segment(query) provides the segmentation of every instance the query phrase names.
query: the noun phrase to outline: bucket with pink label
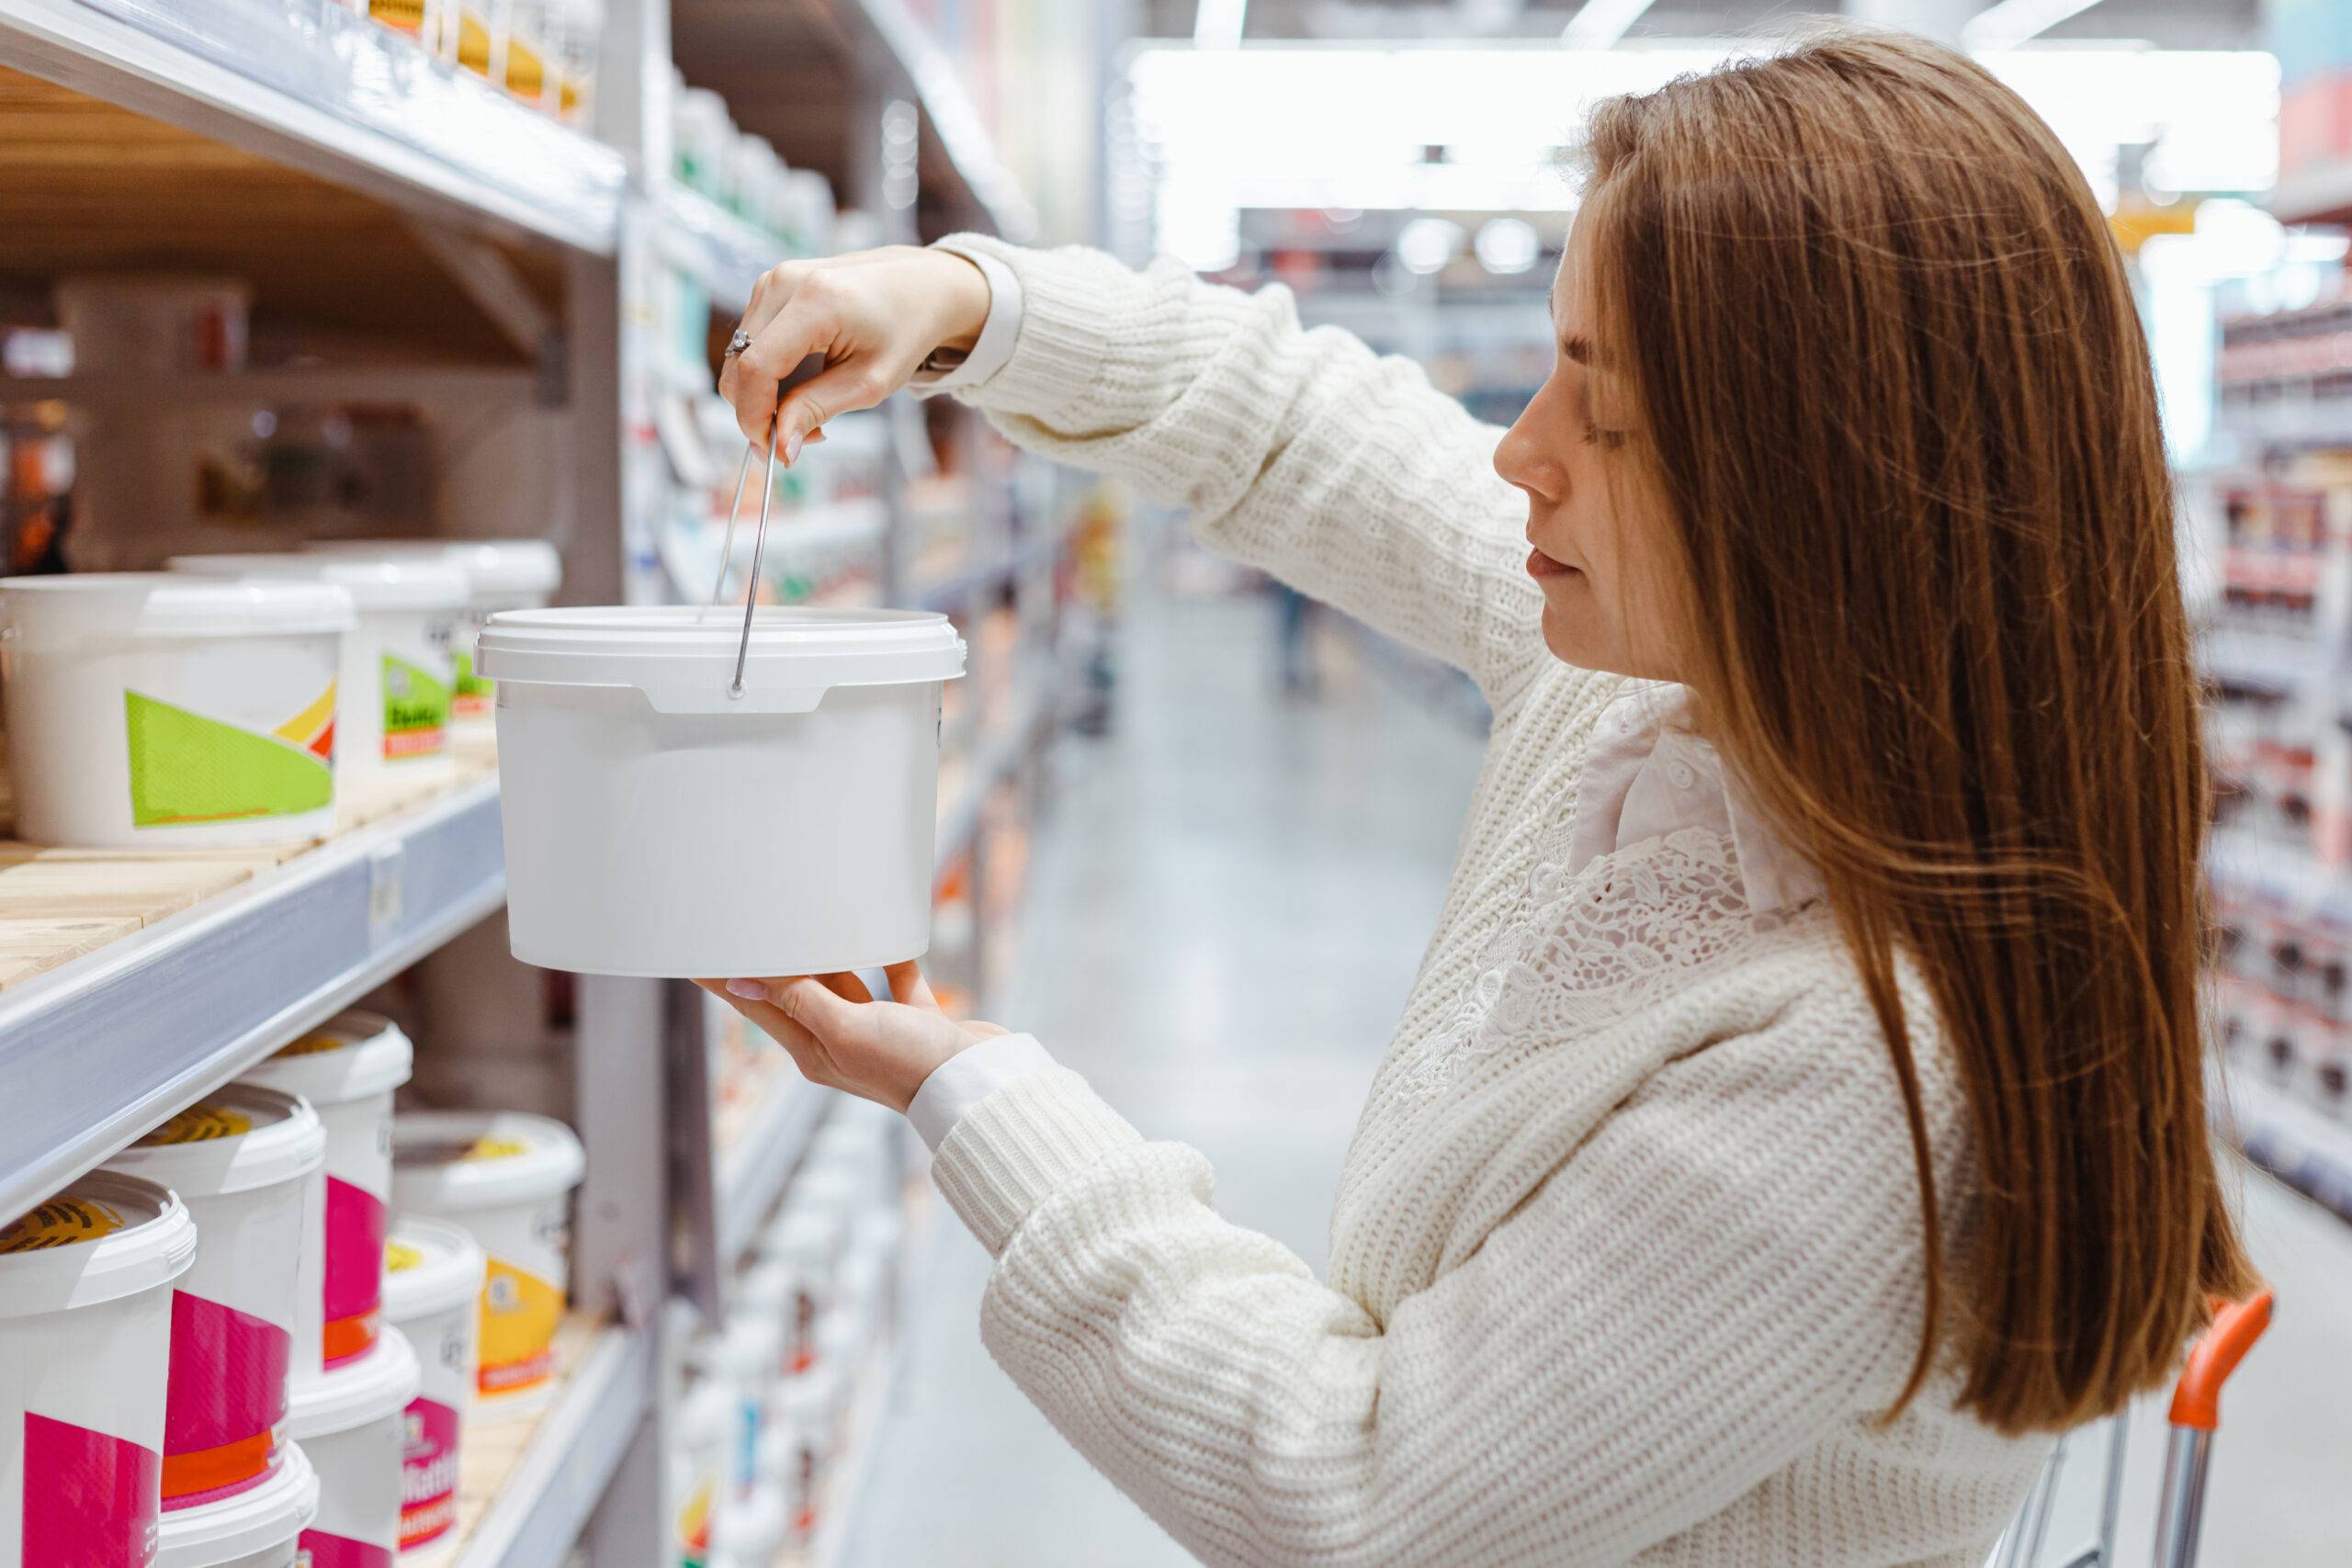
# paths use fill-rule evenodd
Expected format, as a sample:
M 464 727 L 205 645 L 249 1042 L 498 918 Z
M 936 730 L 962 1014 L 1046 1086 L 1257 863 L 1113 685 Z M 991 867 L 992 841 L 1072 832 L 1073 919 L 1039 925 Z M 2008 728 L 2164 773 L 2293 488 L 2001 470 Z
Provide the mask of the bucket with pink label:
M 288 1428 L 319 1473 L 321 1492 L 317 1517 L 300 1537 L 299 1550 L 308 1568 L 394 1568 L 400 1534 L 404 1411 L 418 1391 L 420 1368 L 409 1343 L 398 1329 L 386 1327 L 368 1353 L 336 1369 L 295 1382 Z
M 326 1130 L 323 1172 L 312 1179 L 314 1192 L 300 1262 L 304 1319 L 295 1359 L 295 1373 L 339 1367 L 373 1348 L 380 1324 L 383 1264 L 391 1179 L 392 1091 L 410 1077 L 413 1053 L 409 1038 L 390 1021 L 370 1013 L 347 1012 L 247 1072 L 241 1081 L 299 1095 L 311 1103 Z
M 486 1274 L 486 1256 L 463 1228 L 423 1217 L 403 1215 L 396 1224 L 386 1253 L 385 1319 L 409 1340 L 420 1362 L 420 1386 L 404 1416 L 400 1542 L 401 1568 L 437 1568 L 453 1551 L 461 1432 L 473 1401 L 479 1350 L 479 1299 Z
M 320 1495 L 319 1480 L 298 1443 L 282 1443 L 272 1469 L 258 1485 L 207 1504 L 171 1511 L 163 1519 L 154 1568 L 303 1568 L 299 1554 L 299 1538 L 317 1515 Z
M 254 1086 L 231 1084 L 178 1113 L 108 1163 L 107 1169 L 165 1186 L 179 1195 L 198 1227 L 195 1264 L 175 1282 L 161 1495 L 166 1512 L 211 1504 L 264 1483 L 277 1463 L 300 1311 L 299 1263 L 306 1231 L 306 1201 L 323 1158 L 326 1135 L 315 1112 L 299 1098 Z
M 101 1171 L 84 1177 L 60 1194 L 0 1228 L 0 1568 L 54 1568 L 60 1564 L 102 1563 L 147 1568 L 156 1553 L 173 1281 L 194 1262 L 198 1234 L 187 1209 L 172 1192 L 145 1181 Z

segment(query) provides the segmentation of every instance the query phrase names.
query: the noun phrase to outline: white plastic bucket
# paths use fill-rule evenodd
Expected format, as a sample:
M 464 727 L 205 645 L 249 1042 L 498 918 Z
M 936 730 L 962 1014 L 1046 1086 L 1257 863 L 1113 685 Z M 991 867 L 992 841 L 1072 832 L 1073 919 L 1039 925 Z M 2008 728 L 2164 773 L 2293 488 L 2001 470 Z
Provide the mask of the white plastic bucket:
M 944 616 L 910 612 L 763 608 L 754 623 L 741 694 L 732 694 L 741 614 L 672 607 L 523 611 L 494 615 L 481 637 L 481 670 L 495 681 L 511 948 L 526 963 L 579 972 L 657 976 L 762 976 L 854 969 L 916 957 L 929 945 L 941 683 L 962 674 L 964 646 Z
M 313 1106 L 327 1132 L 323 1168 L 313 1178 L 300 1264 L 302 1319 L 297 1348 L 296 1374 L 341 1365 L 368 1352 L 380 1323 L 383 1258 L 391 1194 L 392 1092 L 410 1077 L 413 1047 L 399 1027 L 377 1014 L 348 1011 L 245 1073 L 242 1081 L 300 1096 Z
M 400 1544 L 404 1563 L 424 1563 L 448 1545 L 455 1521 L 463 1427 L 472 1404 L 478 1371 L 479 1299 L 485 1279 L 486 1256 L 468 1233 L 455 1225 L 412 1214 L 399 1220 L 388 1243 L 384 1303 L 385 1321 L 407 1337 L 420 1362 L 420 1387 L 404 1413 Z
M 320 1477 L 318 1517 L 301 1533 L 299 1549 L 312 1568 L 381 1568 L 391 1562 L 398 1548 L 402 1472 L 403 1414 L 419 1387 L 419 1364 L 408 1342 L 398 1330 L 386 1328 L 368 1355 L 343 1367 L 295 1383 L 288 1430 L 301 1445 Z
M 584 1174 L 584 1153 L 571 1129 L 548 1119 L 514 1112 L 403 1114 L 395 1124 L 394 1201 L 403 1219 L 413 1213 L 446 1219 L 468 1231 L 488 1257 L 481 1292 L 476 1409 L 484 1423 L 543 1405 L 554 1391 L 552 1343 L 566 1303 L 569 1280 L 570 1194 Z
M 52 1199 L 0 1229 L 0 1429 L 9 1439 L 0 1442 L 0 1568 L 49 1568 L 58 1563 L 108 1562 L 145 1568 L 156 1550 L 171 1311 L 168 1285 L 190 1266 L 198 1246 L 195 1225 L 178 1198 L 152 1183 L 101 1171 L 86 1176 Z
M 212 582 L 164 574 L 88 574 L 0 579 L 0 682 L 4 682 L 17 834 L 32 841 L 97 846 L 219 846 L 322 837 L 334 828 L 339 649 L 355 618 L 349 595 L 328 584 Z
M 164 1517 L 154 1568 L 297 1568 L 299 1537 L 318 1514 L 321 1483 L 299 1444 L 282 1443 L 270 1472 L 255 1486 L 207 1505 L 172 1511 Z
M 299 1261 L 307 1231 L 305 1207 L 323 1160 L 326 1134 L 312 1109 L 299 1098 L 251 1085 L 230 1084 L 180 1112 L 109 1162 L 108 1169 L 165 1186 L 179 1195 L 198 1229 L 195 1264 L 175 1283 L 162 1495 L 166 1512 L 215 1504 L 266 1482 L 277 1460 L 300 1313 Z
M 537 539 L 490 540 L 336 541 L 313 543 L 309 549 L 349 555 L 427 554 L 450 561 L 466 572 L 470 596 L 458 622 L 451 653 L 454 674 L 452 722 L 459 730 L 488 729 L 494 724 L 492 703 L 492 682 L 474 671 L 476 639 L 491 615 L 503 611 L 545 606 L 561 583 L 561 560 L 552 543 Z
M 469 592 L 463 570 L 441 558 L 426 557 L 347 558 L 329 554 L 181 555 L 168 561 L 173 571 L 249 580 L 313 580 L 344 587 L 354 600 L 356 628 L 344 643 L 340 684 L 345 696 L 339 719 L 338 759 L 347 780 L 386 776 L 427 780 L 450 771 L 451 646 Z

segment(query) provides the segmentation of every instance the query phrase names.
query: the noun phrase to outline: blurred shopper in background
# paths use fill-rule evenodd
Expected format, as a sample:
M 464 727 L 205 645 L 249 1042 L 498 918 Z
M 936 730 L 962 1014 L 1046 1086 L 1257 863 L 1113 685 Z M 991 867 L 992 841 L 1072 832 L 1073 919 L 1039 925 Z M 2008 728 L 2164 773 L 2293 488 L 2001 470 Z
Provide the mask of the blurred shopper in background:
M 2112 238 L 2078 167 L 2018 97 L 1962 56 L 1903 36 L 1836 31 L 1600 108 L 1589 129 L 1589 184 L 1552 299 L 1560 344 L 1549 378 L 1508 433 L 1477 424 L 1408 365 L 1332 330 L 1301 332 L 1283 289 L 1245 298 L 1165 263 L 1138 276 L 1089 251 L 1030 252 L 977 238 L 779 267 L 760 287 L 723 385 L 747 434 L 794 455 L 824 420 L 917 381 L 969 399 L 1019 443 L 1191 506 L 1201 539 L 1472 673 L 1495 710 L 1493 737 L 1441 924 L 1364 1111 L 1340 1185 L 1329 1280 L 1215 1213 L 1205 1160 L 1142 1135 L 1032 1038 L 947 1020 L 910 964 L 878 1003 L 851 976 L 712 981 L 816 1078 L 910 1111 L 950 1202 L 998 1259 L 982 1321 L 990 1350 L 1065 1434 L 1193 1551 L 1215 1563 L 1979 1564 L 2059 1432 L 2165 1381 L 2211 1299 L 2250 1284 L 2209 1147 L 2197 986 L 2203 779 L 2168 489 L 2147 352 Z M 779 400 L 781 377 L 812 353 L 828 366 Z

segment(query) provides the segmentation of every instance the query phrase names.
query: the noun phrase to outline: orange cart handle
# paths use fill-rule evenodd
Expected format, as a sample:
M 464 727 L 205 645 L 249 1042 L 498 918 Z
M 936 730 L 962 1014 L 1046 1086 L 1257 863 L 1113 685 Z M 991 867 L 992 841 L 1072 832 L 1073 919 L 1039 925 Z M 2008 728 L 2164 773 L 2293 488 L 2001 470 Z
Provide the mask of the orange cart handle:
M 2219 1427 L 2219 1399 L 2225 1382 L 2269 1325 L 2274 1303 L 2273 1292 L 2266 1289 L 2245 1301 L 2218 1304 L 2211 1325 L 2192 1348 L 2171 1404 L 2169 1419 L 2173 1427 L 2211 1432 Z

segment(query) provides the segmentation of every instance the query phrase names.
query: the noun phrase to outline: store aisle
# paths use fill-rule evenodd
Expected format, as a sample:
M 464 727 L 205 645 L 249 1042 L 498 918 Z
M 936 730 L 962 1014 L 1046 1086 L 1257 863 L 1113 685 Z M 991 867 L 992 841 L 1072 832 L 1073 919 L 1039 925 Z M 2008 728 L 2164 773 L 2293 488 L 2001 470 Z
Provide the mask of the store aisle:
M 1459 719 L 1439 715 L 1382 677 L 1335 665 L 1319 703 L 1284 703 L 1277 697 L 1272 604 L 1251 598 L 1145 602 L 1123 641 L 1117 731 L 1106 742 L 1070 742 L 1061 759 L 1061 787 L 1040 830 L 1012 990 L 998 1021 L 1033 1031 L 1148 1134 L 1193 1143 L 1214 1161 L 1221 1213 L 1274 1235 L 1322 1268 L 1330 1200 L 1356 1112 L 1436 917 L 1482 743 Z M 1191 1561 L 1069 1448 L 989 1360 L 977 1336 L 986 1257 L 944 1210 L 900 1394 L 878 1449 L 846 1562 L 857 1568 L 933 1562 L 944 1568 L 1146 1568 Z

